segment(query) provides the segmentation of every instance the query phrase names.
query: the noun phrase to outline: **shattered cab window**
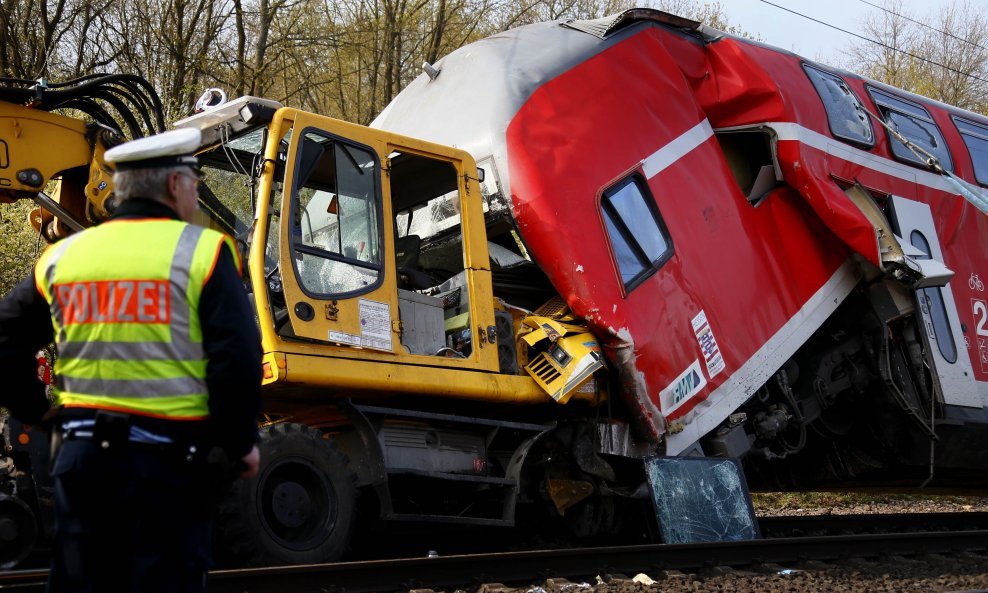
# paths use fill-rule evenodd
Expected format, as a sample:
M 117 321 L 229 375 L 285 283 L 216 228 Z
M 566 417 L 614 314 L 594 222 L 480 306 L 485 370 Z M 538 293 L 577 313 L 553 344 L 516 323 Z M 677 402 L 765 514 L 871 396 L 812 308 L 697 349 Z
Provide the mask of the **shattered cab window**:
M 874 141 L 874 135 L 872 126 L 868 116 L 861 103 L 843 79 L 838 76 L 804 64 L 804 69 L 814 86 L 821 99 L 826 111 L 831 132 L 836 137 L 857 144 L 872 146 Z
M 625 289 L 629 292 L 665 263 L 672 254 L 672 244 L 645 181 L 637 175 L 632 175 L 603 193 L 601 204 L 605 225 Z
M 988 127 L 970 121 L 955 117 L 954 121 L 970 154 L 974 168 L 976 180 L 983 185 L 988 185 Z
M 953 171 L 952 160 L 943 136 L 927 110 L 920 105 L 872 88 L 870 91 L 882 117 L 889 126 L 903 135 L 907 140 L 934 156 L 945 170 Z M 926 167 L 926 157 L 921 150 L 918 156 L 890 133 L 889 138 L 894 156 L 901 161 Z
M 298 277 L 305 292 L 315 296 L 353 295 L 370 291 L 380 283 L 383 264 L 381 249 L 381 210 L 376 178 L 378 167 L 375 153 L 314 131 L 306 131 L 301 143 L 292 202 L 291 240 Z

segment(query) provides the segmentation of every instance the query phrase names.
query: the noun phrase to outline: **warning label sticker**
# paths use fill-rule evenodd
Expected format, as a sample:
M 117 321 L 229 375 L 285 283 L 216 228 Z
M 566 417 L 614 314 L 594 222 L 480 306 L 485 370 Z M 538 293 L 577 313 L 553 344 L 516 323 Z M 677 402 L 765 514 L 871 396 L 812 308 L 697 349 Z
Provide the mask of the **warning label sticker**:
M 363 299 L 359 299 L 359 313 L 361 330 L 360 339 L 360 346 L 392 352 L 392 336 L 389 304 Z
M 360 346 L 360 337 L 356 335 L 343 332 L 333 331 L 328 331 L 328 341 L 351 346 Z
M 707 370 L 708 374 L 711 379 L 724 370 L 725 364 L 714 335 L 704 311 L 702 310 L 692 320 L 692 327 L 701 350 Z

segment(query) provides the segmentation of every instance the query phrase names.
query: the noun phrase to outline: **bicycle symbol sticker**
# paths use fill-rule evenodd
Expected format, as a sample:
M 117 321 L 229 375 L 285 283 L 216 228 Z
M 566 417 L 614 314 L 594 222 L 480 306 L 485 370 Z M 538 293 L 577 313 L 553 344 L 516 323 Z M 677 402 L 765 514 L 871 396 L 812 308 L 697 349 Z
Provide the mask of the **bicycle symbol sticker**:
M 985 288 L 984 282 L 980 280 L 979 275 L 972 273 L 969 278 L 968 285 L 970 289 L 975 291 L 982 292 L 986 289 Z

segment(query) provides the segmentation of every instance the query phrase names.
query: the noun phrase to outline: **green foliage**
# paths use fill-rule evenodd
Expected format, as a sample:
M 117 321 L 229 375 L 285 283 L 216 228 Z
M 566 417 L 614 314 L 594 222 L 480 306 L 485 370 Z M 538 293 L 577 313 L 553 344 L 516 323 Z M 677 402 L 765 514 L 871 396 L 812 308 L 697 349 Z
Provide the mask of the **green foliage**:
M 21 200 L 12 204 L 0 204 L 0 263 L 0 294 L 5 295 L 18 283 L 29 276 L 38 257 L 47 244 L 41 240 L 28 221 L 29 212 L 36 206 L 28 200 Z

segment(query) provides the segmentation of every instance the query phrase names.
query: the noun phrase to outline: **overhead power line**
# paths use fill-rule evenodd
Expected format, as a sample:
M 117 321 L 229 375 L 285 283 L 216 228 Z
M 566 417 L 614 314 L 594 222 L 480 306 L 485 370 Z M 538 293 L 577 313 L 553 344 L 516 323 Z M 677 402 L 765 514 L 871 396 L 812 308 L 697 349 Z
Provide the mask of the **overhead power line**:
M 929 59 L 920 56 L 908 51 L 900 49 L 877 40 L 869 38 L 826 22 L 774 3 L 767 0 L 758 0 L 761 2 L 825 26 L 896 52 L 901 53 L 926 63 L 937 66 L 951 72 L 988 84 L 988 80 L 969 73 L 963 72 L 951 67 Z
M 962 42 L 988 51 L 988 47 L 979 44 L 957 36 L 945 30 L 939 29 L 928 24 L 914 19 L 904 14 L 898 13 L 892 10 L 866 0 L 858 0 L 863 3 L 879 9 L 894 16 L 904 19 L 941 34 Z

